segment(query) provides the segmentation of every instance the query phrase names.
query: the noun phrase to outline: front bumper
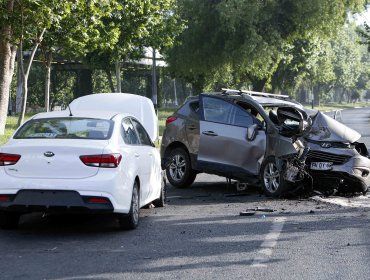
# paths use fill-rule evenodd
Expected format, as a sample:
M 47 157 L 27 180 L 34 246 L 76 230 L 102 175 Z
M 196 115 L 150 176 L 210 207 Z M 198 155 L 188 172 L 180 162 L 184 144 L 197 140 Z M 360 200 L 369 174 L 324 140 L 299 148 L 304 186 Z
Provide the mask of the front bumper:
M 339 188 L 345 189 L 347 191 L 359 192 L 363 192 L 367 191 L 370 186 L 370 160 L 367 158 L 360 155 L 356 155 L 343 164 L 334 164 L 331 170 L 321 171 L 309 170 L 309 173 L 312 175 L 315 187 L 324 188 L 326 189 Z M 306 163 L 310 164 L 309 162 Z

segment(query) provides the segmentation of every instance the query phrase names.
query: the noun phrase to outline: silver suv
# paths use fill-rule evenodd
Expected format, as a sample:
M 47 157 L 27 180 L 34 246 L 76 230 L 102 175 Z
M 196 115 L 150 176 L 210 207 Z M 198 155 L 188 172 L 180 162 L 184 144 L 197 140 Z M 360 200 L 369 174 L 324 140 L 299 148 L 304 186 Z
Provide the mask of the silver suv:
M 307 109 L 287 96 L 226 89 L 221 92 L 213 93 L 203 93 L 195 97 L 191 97 L 171 116 L 167 120 L 161 146 L 162 169 L 166 169 L 167 178 L 172 185 L 181 188 L 191 186 L 199 172 L 215 174 L 250 184 L 260 184 L 266 195 L 277 196 L 299 187 L 319 188 L 330 191 L 335 190 L 346 192 L 366 192 L 370 183 L 370 162 L 366 146 L 358 141 L 362 135 L 319 111 Z

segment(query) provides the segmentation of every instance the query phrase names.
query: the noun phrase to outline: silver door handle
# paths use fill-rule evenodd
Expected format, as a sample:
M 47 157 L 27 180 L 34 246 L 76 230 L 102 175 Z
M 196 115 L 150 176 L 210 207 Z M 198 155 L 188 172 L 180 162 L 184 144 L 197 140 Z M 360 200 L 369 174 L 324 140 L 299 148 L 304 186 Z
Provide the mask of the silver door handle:
M 210 131 L 203 131 L 202 134 L 209 136 L 218 136 L 218 134 L 214 133 L 216 132 Z
M 140 157 L 140 155 L 136 153 L 135 152 L 135 157 L 138 158 Z

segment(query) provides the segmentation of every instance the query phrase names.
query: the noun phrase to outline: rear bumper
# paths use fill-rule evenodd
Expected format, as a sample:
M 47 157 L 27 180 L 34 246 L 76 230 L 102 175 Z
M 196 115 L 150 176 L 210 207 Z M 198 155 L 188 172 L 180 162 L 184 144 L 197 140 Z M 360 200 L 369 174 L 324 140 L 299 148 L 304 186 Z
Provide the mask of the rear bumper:
M 75 212 L 79 213 L 94 212 L 113 212 L 114 208 L 110 200 L 105 197 L 100 197 L 100 202 L 94 201 L 91 196 L 82 196 L 77 191 L 61 190 L 38 190 L 30 189 L 28 190 L 21 190 L 13 195 L 6 195 L 0 194 L 3 199 L 0 202 L 0 210 L 25 213 L 36 212 Z M 8 196 L 8 200 L 4 199 Z
M 69 197 L 62 206 L 68 209 L 75 209 L 75 206 L 93 210 L 97 207 L 102 207 L 88 204 L 82 199 L 85 197 L 104 197 L 109 199 L 113 207 L 113 212 L 126 214 L 129 212 L 132 194 L 133 177 L 129 174 L 121 172 L 110 172 L 113 170 L 100 170 L 96 176 L 80 179 L 53 179 L 47 178 L 43 179 L 33 178 L 20 178 L 7 175 L 1 167 L 0 169 L 0 194 L 11 195 L 15 196 L 22 191 L 30 191 L 32 190 L 45 191 L 76 192 L 80 197 L 80 201 L 78 204 L 74 199 L 75 205 L 70 205 Z M 9 203 L 0 200 L 0 208 L 9 207 L 12 205 L 21 205 L 23 204 L 13 202 L 6 206 L 4 203 Z M 49 208 L 53 206 L 47 198 L 46 203 L 40 204 Z M 27 210 L 34 208 L 31 203 Z

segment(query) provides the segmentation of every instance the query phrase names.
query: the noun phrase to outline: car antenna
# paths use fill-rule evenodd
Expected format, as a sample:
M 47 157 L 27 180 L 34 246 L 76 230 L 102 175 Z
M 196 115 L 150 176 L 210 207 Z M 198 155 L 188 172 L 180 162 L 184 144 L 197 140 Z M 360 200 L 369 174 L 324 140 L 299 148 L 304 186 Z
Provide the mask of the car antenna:
M 72 117 L 73 115 L 70 107 L 68 103 L 67 107 L 68 107 L 70 113 L 69 116 Z

